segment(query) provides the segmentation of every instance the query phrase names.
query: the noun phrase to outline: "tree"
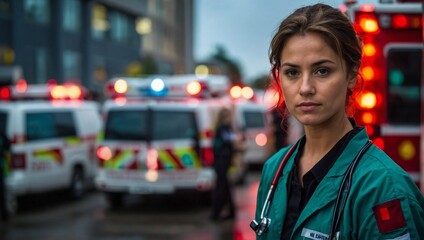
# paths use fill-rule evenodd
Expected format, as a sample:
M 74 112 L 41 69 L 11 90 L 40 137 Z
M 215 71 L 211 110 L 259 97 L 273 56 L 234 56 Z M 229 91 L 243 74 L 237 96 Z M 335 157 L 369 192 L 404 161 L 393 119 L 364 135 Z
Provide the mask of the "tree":
M 226 50 L 225 49 L 222 45 L 218 45 L 215 50 L 217 51 L 211 56 L 212 63 L 213 62 L 217 62 L 220 67 L 223 74 L 227 75 L 232 83 L 233 84 L 242 84 L 242 76 L 239 64 L 234 60 L 229 57 Z

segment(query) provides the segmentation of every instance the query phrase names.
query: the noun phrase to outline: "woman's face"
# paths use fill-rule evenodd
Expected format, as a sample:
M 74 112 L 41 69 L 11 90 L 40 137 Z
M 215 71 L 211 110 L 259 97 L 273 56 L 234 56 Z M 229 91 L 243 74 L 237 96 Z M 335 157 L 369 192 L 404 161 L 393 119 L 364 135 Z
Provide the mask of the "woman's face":
M 290 113 L 296 117 L 302 124 L 318 126 L 323 125 L 330 124 L 335 120 L 343 118 L 345 115 L 346 90 L 354 85 L 354 80 L 349 80 L 344 63 L 324 40 L 321 36 L 315 33 L 307 33 L 304 35 L 295 35 L 288 40 L 281 54 L 280 79 L 286 105 Z

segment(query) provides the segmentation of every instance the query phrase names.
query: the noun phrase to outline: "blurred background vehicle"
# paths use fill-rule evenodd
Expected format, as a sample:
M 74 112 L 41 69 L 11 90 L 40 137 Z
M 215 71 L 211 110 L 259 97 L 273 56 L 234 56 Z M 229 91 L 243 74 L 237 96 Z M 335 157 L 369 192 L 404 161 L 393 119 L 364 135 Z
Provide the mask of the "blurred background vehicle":
M 96 168 L 94 151 L 95 141 L 101 127 L 102 122 L 100 117 L 98 103 L 91 101 L 84 100 L 82 87 L 72 83 L 60 85 L 54 83 L 49 84 L 28 85 L 22 78 L 15 85 L 0 87 L 0 130 L 11 142 L 10 155 L 7 165 L 6 190 L 9 213 L 15 213 L 17 206 L 17 197 L 61 189 L 69 189 L 69 196 L 76 199 L 81 198 L 87 187 L 92 186 Z

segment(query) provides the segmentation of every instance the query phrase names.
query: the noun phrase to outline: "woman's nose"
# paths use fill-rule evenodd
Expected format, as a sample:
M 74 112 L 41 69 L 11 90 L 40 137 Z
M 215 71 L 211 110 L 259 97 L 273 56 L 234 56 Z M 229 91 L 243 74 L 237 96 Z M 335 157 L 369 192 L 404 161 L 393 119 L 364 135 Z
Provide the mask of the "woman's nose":
M 300 89 L 299 93 L 303 96 L 306 96 L 315 94 L 315 87 L 312 78 L 307 74 L 306 74 L 302 76 Z

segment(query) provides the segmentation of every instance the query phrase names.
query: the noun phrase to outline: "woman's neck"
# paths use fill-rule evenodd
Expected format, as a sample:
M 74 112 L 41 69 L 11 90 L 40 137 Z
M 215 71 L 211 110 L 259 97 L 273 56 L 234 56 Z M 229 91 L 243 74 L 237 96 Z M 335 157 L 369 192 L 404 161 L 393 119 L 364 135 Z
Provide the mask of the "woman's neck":
M 353 129 L 352 125 L 347 117 L 343 120 L 329 124 L 323 125 L 324 126 L 313 127 L 305 126 L 305 133 L 307 141 L 305 147 L 310 150 L 314 151 L 318 151 L 322 150 L 327 152 L 348 132 Z
M 353 129 L 352 125 L 347 117 L 339 121 L 333 123 L 320 126 L 305 126 L 305 131 L 306 141 L 300 161 L 300 170 L 299 174 L 301 178 L 306 172 L 307 172 L 330 151 L 333 146 L 348 132 Z

